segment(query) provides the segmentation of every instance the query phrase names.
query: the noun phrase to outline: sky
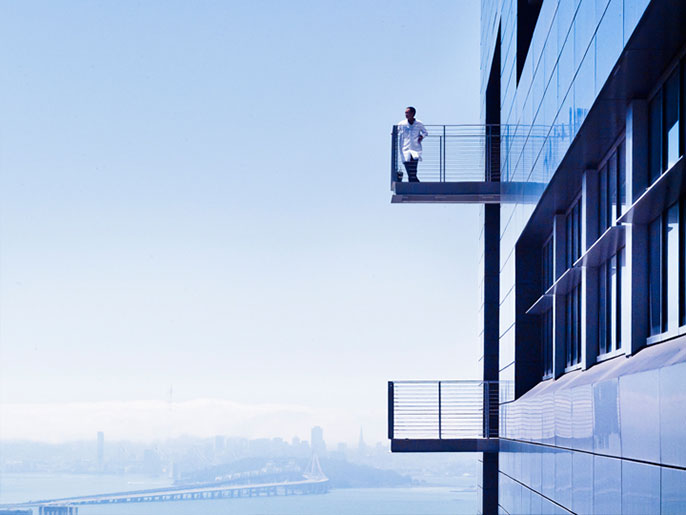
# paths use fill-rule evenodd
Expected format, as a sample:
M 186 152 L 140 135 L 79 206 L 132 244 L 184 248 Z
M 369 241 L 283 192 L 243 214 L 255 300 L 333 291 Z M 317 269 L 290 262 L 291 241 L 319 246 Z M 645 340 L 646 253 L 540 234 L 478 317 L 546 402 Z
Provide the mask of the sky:
M 100 429 L 108 438 L 142 440 L 187 434 L 308 438 L 311 425 L 322 425 L 326 440 L 355 442 L 362 426 L 370 442 L 385 439 L 387 381 L 399 379 L 458 379 L 479 377 L 479 217 L 475 205 L 391 205 L 389 187 L 390 131 L 408 104 L 417 107 L 417 118 L 428 124 L 479 123 L 479 0 L 391 1 L 86 1 L 82 0 L 0 2 L 0 438 L 57 441 L 92 437 Z

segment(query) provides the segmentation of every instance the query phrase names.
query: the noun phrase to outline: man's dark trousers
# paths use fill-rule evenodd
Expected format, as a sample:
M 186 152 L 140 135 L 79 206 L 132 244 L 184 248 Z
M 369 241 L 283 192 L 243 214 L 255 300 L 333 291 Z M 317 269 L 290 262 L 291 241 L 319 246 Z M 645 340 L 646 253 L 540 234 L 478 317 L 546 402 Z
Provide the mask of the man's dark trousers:
M 417 177 L 417 173 L 418 159 L 411 158 L 410 161 L 404 162 L 403 163 L 407 172 L 408 176 L 409 182 L 419 182 Z

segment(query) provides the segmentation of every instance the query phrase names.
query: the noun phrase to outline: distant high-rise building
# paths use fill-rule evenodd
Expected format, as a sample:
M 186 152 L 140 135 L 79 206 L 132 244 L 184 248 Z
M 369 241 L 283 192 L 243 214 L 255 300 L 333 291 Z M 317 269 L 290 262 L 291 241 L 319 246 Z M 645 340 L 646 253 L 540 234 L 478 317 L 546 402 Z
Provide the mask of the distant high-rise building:
M 323 437 L 323 429 L 319 426 L 314 426 L 311 430 L 311 445 L 313 453 L 322 456 L 326 454 L 326 446 Z
M 97 465 L 100 470 L 104 467 L 104 432 L 100 431 L 97 434 Z
M 367 447 L 364 441 L 363 434 L 363 430 L 361 426 L 360 431 L 358 445 L 358 451 L 360 454 L 364 454 L 366 452 L 367 448 Z

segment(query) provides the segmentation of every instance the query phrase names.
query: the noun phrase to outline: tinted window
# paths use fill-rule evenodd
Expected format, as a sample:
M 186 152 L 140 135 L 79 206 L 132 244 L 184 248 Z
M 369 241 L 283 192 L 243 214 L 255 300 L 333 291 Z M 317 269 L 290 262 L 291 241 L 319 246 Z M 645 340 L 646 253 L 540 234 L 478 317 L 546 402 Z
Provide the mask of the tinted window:
M 650 157 L 649 168 L 649 176 L 651 184 L 662 173 L 662 147 L 661 143 L 662 111 L 662 96 L 658 93 L 650 103 L 650 142 L 649 153 Z

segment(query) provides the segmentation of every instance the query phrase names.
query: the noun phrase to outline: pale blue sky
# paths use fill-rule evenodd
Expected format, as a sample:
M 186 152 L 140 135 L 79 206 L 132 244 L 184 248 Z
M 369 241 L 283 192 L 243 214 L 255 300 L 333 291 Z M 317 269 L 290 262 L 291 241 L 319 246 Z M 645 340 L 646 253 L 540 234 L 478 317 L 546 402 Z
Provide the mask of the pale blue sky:
M 390 379 L 471 377 L 478 375 L 478 209 L 474 206 L 391 205 L 389 187 L 389 132 L 411 103 L 426 124 L 479 122 L 479 0 L 411 1 L 36 1 L 0 2 L 0 320 L 1 398 L 6 405 L 87 402 L 165 400 L 171 386 L 175 402 L 208 397 L 252 406 L 265 403 L 303 406 L 322 419 L 326 437 L 354 441 L 362 423 L 373 440 L 384 438 L 386 381 Z M 272 424 L 264 433 L 291 438 Z

